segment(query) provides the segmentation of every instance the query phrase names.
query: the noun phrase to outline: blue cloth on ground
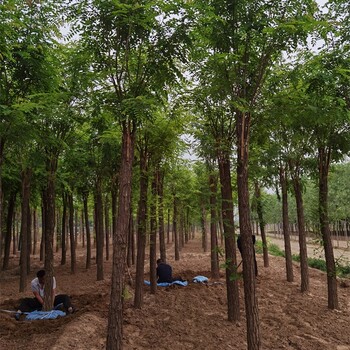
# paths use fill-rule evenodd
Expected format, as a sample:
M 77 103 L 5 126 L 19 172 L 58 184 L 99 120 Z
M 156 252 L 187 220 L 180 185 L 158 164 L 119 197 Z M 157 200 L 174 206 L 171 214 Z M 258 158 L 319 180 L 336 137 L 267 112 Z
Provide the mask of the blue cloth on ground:
M 157 283 L 157 286 L 163 287 L 167 287 L 173 285 L 187 286 L 188 284 L 188 282 L 186 281 L 182 281 L 176 280 L 171 283 L 165 282 Z M 148 285 L 149 286 L 151 285 L 150 281 L 144 280 L 144 284 Z
M 192 281 L 195 283 L 207 283 L 209 281 L 207 277 L 203 276 L 198 275 L 200 276 L 195 276 Z
M 35 311 L 28 313 L 27 313 L 25 320 L 29 320 L 56 319 L 56 318 L 66 316 L 66 313 L 62 311 L 58 310 L 53 310 L 49 311 Z

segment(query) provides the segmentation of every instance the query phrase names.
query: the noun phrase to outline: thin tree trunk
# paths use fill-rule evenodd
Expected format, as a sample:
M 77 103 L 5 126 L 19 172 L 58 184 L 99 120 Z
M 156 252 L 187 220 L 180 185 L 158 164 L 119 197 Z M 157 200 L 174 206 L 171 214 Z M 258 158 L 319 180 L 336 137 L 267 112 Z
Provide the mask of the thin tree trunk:
M 219 268 L 218 245 L 217 234 L 217 214 L 216 216 L 217 210 L 217 179 L 214 174 L 210 174 L 209 177 L 210 199 L 210 217 L 211 215 L 210 224 L 210 236 L 211 248 L 210 246 L 211 252 L 211 276 L 213 279 L 217 279 L 220 277 Z
M 4 157 L 5 139 L 4 137 L 0 137 L 0 223 L 4 222 L 3 221 L 3 192 L 2 177 L 2 173 Z M 2 246 L 3 238 L 3 234 L 1 228 L 0 230 L 0 258 L 1 258 L 3 251 Z
M 297 169 L 294 169 L 293 176 L 293 184 L 296 202 L 297 211 L 298 227 L 299 238 L 300 256 L 301 283 L 301 292 L 305 292 L 309 290 L 309 282 L 308 263 L 307 248 L 305 230 L 305 225 L 304 212 L 302 192 L 302 187 L 299 176 L 297 174 Z
M 165 261 L 166 263 L 166 252 L 165 235 L 164 214 L 164 205 L 163 201 L 164 193 L 164 173 L 162 170 L 158 170 L 158 185 L 157 189 L 158 201 L 158 219 L 159 235 L 160 257 L 164 263 Z
M 45 201 L 44 205 L 45 219 L 45 230 L 43 234 L 45 237 L 45 262 L 44 264 L 46 273 L 45 278 L 45 294 L 44 299 L 43 310 L 47 311 L 52 309 L 54 301 L 53 294 L 53 287 L 54 265 L 53 242 L 54 237 L 55 221 L 55 181 L 57 165 L 57 159 L 51 159 L 48 163 L 47 169 L 48 173 L 47 182 L 45 190 Z
M 109 199 L 107 194 L 105 197 L 105 204 L 104 208 L 105 212 L 104 219 L 105 217 L 105 240 L 106 248 L 105 246 L 106 256 L 106 261 L 110 260 L 109 259 L 109 238 L 110 232 L 109 225 L 110 227 L 109 218 Z
M 240 317 L 239 296 L 237 268 L 236 247 L 234 221 L 234 214 L 232 192 L 231 175 L 229 155 L 225 152 L 219 152 L 218 157 L 222 200 L 222 210 L 224 234 L 225 248 L 226 272 L 227 305 L 228 309 L 228 320 L 232 322 L 235 321 L 239 321 Z
M 138 204 L 137 227 L 137 247 L 136 270 L 135 284 L 134 307 L 137 308 L 141 308 L 143 304 L 143 294 L 144 272 L 145 257 L 146 237 L 147 213 L 148 187 L 148 167 L 147 158 L 145 154 L 147 152 L 141 148 L 140 153 L 140 195 Z
M 31 274 L 30 273 L 31 265 L 30 261 L 30 257 L 32 250 L 32 232 L 31 228 L 32 226 L 31 215 L 32 213 L 30 208 L 30 204 L 28 202 L 28 206 L 27 225 L 27 266 L 27 275 Z
M 131 199 L 132 164 L 134 155 L 135 133 L 135 125 L 132 126 L 130 121 L 123 121 L 122 150 L 119 189 L 119 201 L 118 212 L 116 220 L 116 229 L 113 241 L 113 253 L 112 276 L 110 303 L 108 322 L 107 341 L 106 348 L 109 350 L 118 350 L 122 349 L 123 328 L 123 293 L 125 285 L 125 280 L 124 276 L 126 267 L 126 257 L 127 241 L 130 219 L 129 221 Z
M 320 225 L 325 254 L 327 273 L 328 301 L 328 309 L 338 309 L 338 299 L 337 286 L 336 269 L 333 248 L 329 226 L 328 209 L 328 177 L 331 155 L 331 151 L 321 147 L 318 149 L 319 173 L 319 211 Z
M 28 255 L 28 215 L 30 215 L 29 210 L 30 192 L 31 170 L 27 168 L 22 171 L 22 193 L 21 216 L 21 237 L 20 270 L 20 280 L 19 291 L 24 293 L 26 286 L 28 271 L 27 273 Z
M 12 231 L 13 221 L 15 209 L 15 205 L 17 193 L 16 192 L 12 192 L 10 196 L 7 211 L 6 226 L 5 245 L 3 261 L 3 267 L 2 265 L 3 270 L 7 270 L 9 266 L 9 261 L 11 246 Z
M 56 223 L 57 221 L 56 230 L 56 253 L 58 253 L 60 246 L 62 249 L 62 228 L 60 224 L 61 220 L 60 210 L 58 208 L 57 212 Z
M 33 211 L 33 230 L 34 236 L 33 247 L 33 251 L 32 252 L 34 256 L 36 253 L 36 249 L 38 238 L 38 218 L 37 211 L 35 208 Z
M 96 220 L 95 221 L 96 243 L 96 252 L 97 274 L 97 280 L 104 280 L 103 261 L 103 250 L 104 244 L 103 221 L 103 210 L 102 195 L 101 180 L 99 177 L 96 182 L 95 203 L 95 216 Z
M 293 282 L 294 280 L 293 268 L 292 259 L 292 255 L 290 238 L 289 227 L 288 204 L 287 181 L 286 172 L 285 168 L 281 166 L 280 169 L 280 180 L 282 196 L 282 206 L 283 228 L 284 242 L 285 252 L 286 274 L 288 282 Z
M 91 238 L 90 229 L 88 207 L 88 192 L 84 192 L 83 196 L 84 216 L 85 227 L 86 235 L 86 269 L 89 269 L 91 266 Z
M 236 119 L 237 147 L 237 179 L 238 199 L 239 217 L 240 233 L 242 244 L 243 276 L 244 284 L 245 307 L 246 313 L 247 335 L 248 350 L 259 350 L 261 345 L 260 338 L 258 303 L 256 292 L 256 283 L 254 257 L 254 249 L 252 237 L 252 232 L 250 224 L 250 212 L 249 199 L 248 176 L 249 142 L 250 114 L 237 111 Z
M 71 265 L 71 273 L 74 274 L 76 273 L 76 245 L 75 241 L 74 222 L 74 209 L 73 196 L 71 193 L 67 195 L 68 217 L 68 224 L 70 241 L 70 245 Z
M 174 193 L 173 198 L 173 234 L 175 245 L 174 243 L 175 255 L 175 259 L 177 262 L 180 258 L 179 251 L 179 243 L 177 225 L 177 219 L 178 215 L 177 210 L 177 199 Z
M 151 290 L 151 294 L 155 294 L 157 289 L 156 265 L 156 260 L 157 260 L 156 256 L 157 252 L 156 238 L 157 234 L 157 215 L 156 217 L 157 209 L 157 175 L 156 170 L 153 175 L 153 181 L 152 179 L 151 189 L 152 197 L 150 207 L 150 254 L 149 258 L 150 266 L 150 276 Z
M 269 267 L 269 259 L 267 241 L 265 231 L 265 223 L 263 215 L 263 210 L 261 196 L 261 191 L 259 183 L 256 180 L 255 185 L 255 196 L 257 203 L 257 211 L 259 222 L 261 238 L 262 238 L 263 252 L 264 267 Z M 255 257 L 254 255 L 254 259 L 255 261 Z
M 67 214 L 67 198 L 66 194 L 63 194 L 62 202 L 63 208 L 62 207 L 61 233 L 61 265 L 65 265 L 66 263 L 66 250 L 67 252 L 66 241 L 67 237 L 66 230 L 67 224 L 66 226 Z
M 201 210 L 201 228 L 202 236 L 201 234 L 202 242 L 202 248 L 204 252 L 207 252 L 207 239 L 206 220 L 206 215 L 207 217 L 206 209 L 204 203 L 202 203 Z
M 46 227 L 45 229 L 46 223 L 45 225 L 46 216 L 46 212 L 45 214 L 46 208 L 45 209 L 46 201 L 46 191 L 44 190 L 42 194 L 42 205 L 41 209 L 42 215 L 42 227 L 41 232 L 40 251 L 40 261 L 43 261 L 45 256 L 45 235 Z
M 171 243 L 170 242 L 170 208 L 168 208 L 167 213 L 167 244 Z

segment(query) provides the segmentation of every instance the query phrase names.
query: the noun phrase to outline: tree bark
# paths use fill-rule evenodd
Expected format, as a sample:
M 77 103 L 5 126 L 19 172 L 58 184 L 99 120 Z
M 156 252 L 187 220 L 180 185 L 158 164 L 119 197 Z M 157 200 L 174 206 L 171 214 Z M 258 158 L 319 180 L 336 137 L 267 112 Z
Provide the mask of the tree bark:
M 176 261 L 180 260 L 179 247 L 179 242 L 177 224 L 177 220 L 178 214 L 177 210 L 178 206 L 177 203 L 178 201 L 175 194 L 173 194 L 173 231 L 174 243 L 175 255 L 175 259 Z
M 109 259 L 109 238 L 110 232 L 109 225 L 110 227 L 109 216 L 109 199 L 107 194 L 105 197 L 105 204 L 104 208 L 105 214 L 104 216 L 105 220 L 105 240 L 106 248 L 105 246 L 106 257 L 106 261 L 110 260 Z
M 126 258 L 127 240 L 130 220 L 129 220 L 131 200 L 132 162 L 133 164 L 135 137 L 135 133 L 136 127 L 129 121 L 124 121 L 122 135 L 122 150 L 120 176 L 119 189 L 119 203 L 118 212 L 116 220 L 116 231 L 113 240 L 113 258 L 110 303 L 108 318 L 107 343 L 106 348 L 110 350 L 117 350 L 122 349 L 123 325 L 123 293 L 125 285 L 125 280 L 124 276 L 126 267 Z
M 157 172 L 155 171 L 153 175 L 151 186 L 151 191 L 152 197 L 150 207 L 150 255 L 149 259 L 150 263 L 150 274 L 151 290 L 151 294 L 155 294 L 157 289 L 156 264 L 157 256 L 156 258 L 157 250 L 157 239 L 156 241 L 157 233 L 157 176 Z
M 74 274 L 76 273 L 76 241 L 74 229 L 74 209 L 73 196 L 71 193 L 67 195 L 68 213 L 69 214 L 68 219 L 69 233 L 70 241 L 71 269 L 71 273 Z
M 206 210 L 205 205 L 206 204 L 202 203 L 201 208 L 201 229 L 202 235 L 201 233 L 202 243 L 202 248 L 204 252 L 207 252 L 207 237 L 206 222 L 206 218 L 207 214 Z
M 211 276 L 213 279 L 217 279 L 220 277 L 219 268 L 218 245 L 217 234 L 217 226 L 218 222 L 217 217 L 217 179 L 214 174 L 210 174 L 209 177 L 210 199 L 210 217 L 211 215 L 210 224 L 210 231 L 211 253 Z
M 12 192 L 9 199 L 7 211 L 6 226 L 5 243 L 4 252 L 3 263 L 3 267 L 2 265 L 3 270 L 7 270 L 9 266 L 9 260 L 11 247 L 12 229 L 14 216 L 16 199 L 17 194 L 16 192 Z
M 91 266 L 91 242 L 90 225 L 89 221 L 88 202 L 88 192 L 84 192 L 83 195 L 84 216 L 84 217 L 86 236 L 86 269 L 89 269 Z
M 236 118 L 237 150 L 237 178 L 238 198 L 240 233 L 242 244 L 243 276 L 244 282 L 244 289 L 246 316 L 248 350 L 256 350 L 260 349 L 260 332 L 259 325 L 258 302 L 256 294 L 256 283 L 254 257 L 254 250 L 250 220 L 249 192 L 248 183 L 249 138 L 250 120 L 250 114 L 237 111 Z
M 282 207 L 283 227 L 284 243 L 285 253 L 286 275 L 288 282 L 293 282 L 294 280 L 293 268 L 292 259 L 292 255 L 290 238 L 289 227 L 288 204 L 287 182 L 286 169 L 282 166 L 280 166 L 280 181 L 282 196 Z
M 302 191 L 302 187 L 300 178 L 298 174 L 299 170 L 291 161 L 290 163 L 292 171 L 292 179 L 296 202 L 297 212 L 298 229 L 299 237 L 300 259 L 301 281 L 301 292 L 307 292 L 309 289 L 309 282 L 308 263 L 307 246 L 306 241 L 305 226 L 304 211 Z
M 164 263 L 165 261 L 166 263 L 166 252 L 165 235 L 164 214 L 164 205 L 163 201 L 164 193 L 164 171 L 158 169 L 158 185 L 157 189 L 158 201 L 158 219 L 159 235 L 160 257 Z
M 62 224 L 61 233 L 61 247 L 62 245 L 61 254 L 61 265 L 65 265 L 66 263 L 66 249 L 67 251 L 66 244 L 66 236 L 67 238 L 66 229 L 67 209 L 67 197 L 65 193 L 64 193 L 62 197 L 63 197 L 62 200 L 63 207 L 62 212 L 62 217 L 61 226 Z
M 328 177 L 331 155 L 331 150 L 319 146 L 318 153 L 319 181 L 319 209 L 320 227 L 324 246 L 327 274 L 328 305 L 328 309 L 338 309 L 338 297 L 337 288 L 336 269 L 333 248 L 329 226 L 328 209 Z
M 222 200 L 222 210 L 224 234 L 225 249 L 226 273 L 227 304 L 228 308 L 228 320 L 232 322 L 240 320 L 239 294 L 237 269 L 236 246 L 234 222 L 234 214 L 232 193 L 231 174 L 229 155 L 227 151 L 219 150 L 218 153 L 218 159 Z
M 264 267 L 269 267 L 269 262 L 268 249 L 266 236 L 265 229 L 265 223 L 263 215 L 263 210 L 261 196 L 261 191 L 259 183 L 256 180 L 255 185 L 255 196 L 257 203 L 257 211 L 262 241 L 263 249 L 263 253 Z
M 96 181 L 95 198 L 95 221 L 96 243 L 96 252 L 97 274 L 97 281 L 104 279 L 103 262 L 103 250 L 104 244 L 103 221 L 103 214 L 102 193 L 101 180 L 99 177 Z
M 22 292 L 25 290 L 26 286 L 28 271 L 27 272 L 28 256 L 28 215 L 30 215 L 29 205 L 30 197 L 30 184 L 32 172 L 30 169 L 27 168 L 22 171 L 22 192 L 21 215 L 21 242 L 20 265 L 20 282 L 19 291 Z
M 147 215 L 148 186 L 148 162 L 147 158 L 145 154 L 145 150 L 140 150 L 140 195 L 138 204 L 137 227 L 137 247 L 136 270 L 135 284 L 134 307 L 137 308 L 141 308 L 143 304 L 143 294 L 144 272 L 145 257 L 146 237 Z
M 53 246 L 53 242 L 55 225 L 55 187 L 57 164 L 57 159 L 55 158 L 49 160 L 47 166 L 47 172 L 48 172 L 44 198 L 45 202 L 43 203 L 45 215 L 45 229 L 44 233 L 45 241 L 45 262 L 44 264 L 46 273 L 45 278 L 45 294 L 43 308 L 44 311 L 50 311 L 53 307 L 54 300 L 52 291 L 53 291 L 54 262 Z

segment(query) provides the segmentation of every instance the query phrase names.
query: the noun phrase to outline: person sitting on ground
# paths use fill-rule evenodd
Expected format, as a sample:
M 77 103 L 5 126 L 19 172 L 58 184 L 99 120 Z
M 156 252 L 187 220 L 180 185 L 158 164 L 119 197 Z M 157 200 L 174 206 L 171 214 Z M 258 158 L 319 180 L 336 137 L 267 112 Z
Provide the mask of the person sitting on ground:
M 172 267 L 168 264 L 164 263 L 162 259 L 158 259 L 157 262 L 157 267 L 156 271 L 157 277 L 157 283 L 171 283 L 175 281 L 180 281 L 184 282 L 184 280 L 180 277 L 172 277 Z
M 18 312 L 30 312 L 42 309 L 44 301 L 45 285 L 45 270 L 39 270 L 36 275 L 37 277 L 31 281 L 31 289 L 34 295 L 34 298 L 25 298 L 21 301 Z M 54 307 L 61 305 L 63 306 L 63 310 L 67 313 L 73 313 L 74 309 L 71 303 L 70 297 L 68 295 L 64 294 L 55 295 L 56 281 L 55 277 L 53 277 L 53 287 Z

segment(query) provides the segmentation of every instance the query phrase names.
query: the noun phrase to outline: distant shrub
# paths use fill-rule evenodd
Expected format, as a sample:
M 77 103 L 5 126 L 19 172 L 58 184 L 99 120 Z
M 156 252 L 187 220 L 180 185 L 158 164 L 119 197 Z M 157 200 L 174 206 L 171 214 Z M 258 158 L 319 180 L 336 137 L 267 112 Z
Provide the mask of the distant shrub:
M 279 256 L 284 257 L 285 255 L 284 251 L 277 245 L 275 244 L 269 244 L 268 247 L 269 253 L 275 256 Z

